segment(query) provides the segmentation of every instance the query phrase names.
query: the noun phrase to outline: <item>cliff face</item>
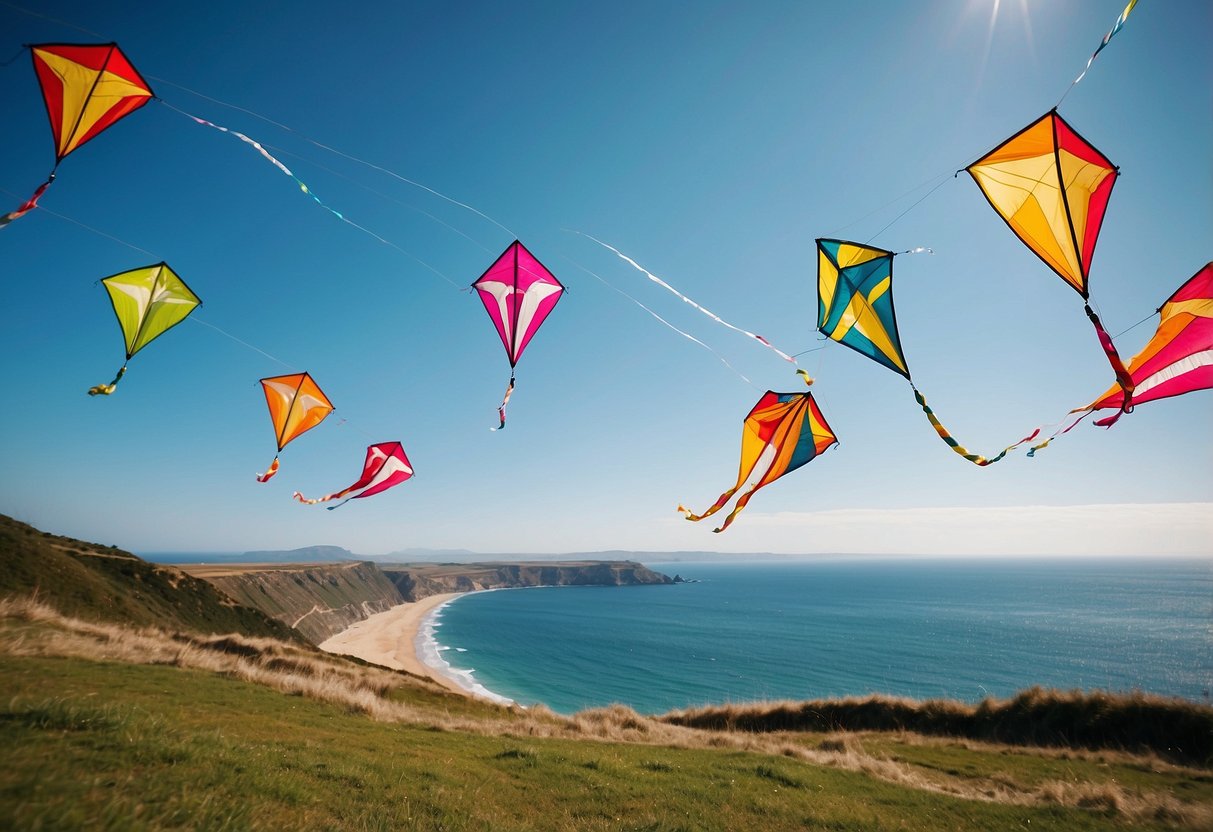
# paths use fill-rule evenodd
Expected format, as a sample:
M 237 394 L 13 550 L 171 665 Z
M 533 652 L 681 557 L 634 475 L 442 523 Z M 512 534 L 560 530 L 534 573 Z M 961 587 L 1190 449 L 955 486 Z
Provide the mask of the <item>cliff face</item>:
M 344 564 L 220 564 L 184 566 L 184 571 L 208 581 L 239 604 L 249 606 L 299 631 L 309 640 L 317 644 L 376 613 L 435 594 L 499 588 L 579 585 L 618 586 L 673 583 L 672 579 L 632 561 L 567 561 L 559 562 L 393 565 L 378 566 L 371 562 Z
M 500 588 L 585 585 L 604 586 L 618 586 L 673 583 L 672 579 L 635 562 L 554 562 L 387 566 L 381 568 L 406 600 L 415 601 L 433 594 Z
M 203 577 L 240 604 L 253 607 L 297 630 L 314 643 L 319 643 L 373 614 L 384 611 L 406 600 L 387 577 L 371 562 L 353 564 L 293 565 L 260 569 L 255 567 L 186 568 Z

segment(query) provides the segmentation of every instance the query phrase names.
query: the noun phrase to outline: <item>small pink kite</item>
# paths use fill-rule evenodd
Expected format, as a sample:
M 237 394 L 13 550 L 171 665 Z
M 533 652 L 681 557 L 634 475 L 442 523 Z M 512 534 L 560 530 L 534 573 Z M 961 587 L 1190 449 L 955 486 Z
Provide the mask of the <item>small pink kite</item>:
M 346 499 L 336 505 L 327 507 L 331 511 L 349 500 L 367 497 L 380 493 L 411 478 L 414 472 L 401 444 L 397 442 L 387 442 L 368 446 L 363 471 L 359 480 L 347 488 L 320 498 L 307 499 L 298 491 L 293 495 L 296 500 L 309 505 L 345 497 Z
M 515 385 L 514 367 L 536 332 L 561 297 L 565 286 L 519 242 L 515 240 L 472 286 L 478 293 L 500 336 L 510 362 L 511 370 L 510 381 L 498 410 L 500 423 L 496 431 L 505 427 L 505 410 Z

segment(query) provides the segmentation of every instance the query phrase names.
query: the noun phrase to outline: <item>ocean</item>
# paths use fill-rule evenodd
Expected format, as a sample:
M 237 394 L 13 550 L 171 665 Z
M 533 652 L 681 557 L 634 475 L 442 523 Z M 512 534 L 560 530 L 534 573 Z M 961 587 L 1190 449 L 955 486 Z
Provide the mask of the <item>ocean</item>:
M 963 559 L 840 557 L 806 561 L 646 564 L 694 583 L 630 587 L 568 587 L 494 591 L 464 595 L 433 613 L 419 635 L 422 657 L 479 692 L 526 705 L 542 703 L 561 713 L 619 702 L 647 714 L 696 705 L 778 699 L 804 699 L 875 693 L 976 702 L 988 695 L 1003 698 L 1032 685 L 1068 689 L 1151 692 L 1208 703 L 1213 682 L 1213 559 Z

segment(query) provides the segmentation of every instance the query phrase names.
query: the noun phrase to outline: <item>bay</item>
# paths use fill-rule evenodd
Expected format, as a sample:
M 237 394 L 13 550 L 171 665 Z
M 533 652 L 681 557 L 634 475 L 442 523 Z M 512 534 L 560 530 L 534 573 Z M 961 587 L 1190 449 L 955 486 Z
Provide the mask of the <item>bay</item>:
M 619 701 L 645 714 L 704 704 L 874 694 L 977 701 L 988 695 L 1005 697 L 1032 685 L 1069 689 L 1150 692 L 1208 703 L 1213 680 L 1213 560 L 1148 558 L 990 559 L 840 557 L 801 561 L 648 565 L 696 582 L 668 586 L 539 588 L 478 593 L 459 598 L 436 614 L 433 646 L 462 678 L 523 704 L 543 703 L 562 714 Z

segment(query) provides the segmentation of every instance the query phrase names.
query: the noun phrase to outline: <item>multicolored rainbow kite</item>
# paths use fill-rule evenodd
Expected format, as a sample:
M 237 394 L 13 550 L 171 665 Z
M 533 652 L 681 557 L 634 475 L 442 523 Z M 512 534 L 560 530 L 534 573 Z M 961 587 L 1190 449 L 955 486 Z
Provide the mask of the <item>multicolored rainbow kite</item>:
M 1098 338 L 1124 394 L 1123 408 L 1126 412 L 1132 407 L 1133 381 L 1104 326 L 1090 306 L 1088 284 L 1090 265 L 1110 195 L 1119 169 L 1071 128 L 1053 109 L 966 168 L 996 212 L 1023 243 L 1083 297 L 1086 314 L 1097 331 Z
M 1134 384 L 1133 405 L 1176 396 L 1202 389 L 1213 389 L 1213 262 L 1209 262 L 1189 279 L 1157 310 L 1160 318 L 1155 334 L 1142 350 L 1129 362 L 1128 369 Z M 1124 412 L 1124 393 L 1116 384 L 1085 409 L 1094 410 L 1116 408 L 1118 412 L 1094 423 L 1101 426 L 1111 426 Z
M 77 148 L 148 102 L 153 96 L 151 89 L 115 43 L 97 45 L 63 44 L 43 44 L 30 47 L 34 68 L 40 84 L 56 147 L 55 164 L 46 181 L 36 189 L 31 197 L 14 211 L 0 217 L 0 228 L 32 210 L 55 178 L 59 163 Z
M 259 482 L 266 482 L 276 474 L 279 468 L 279 454 L 289 442 L 318 425 L 335 409 L 307 372 L 299 373 L 261 379 L 271 420 L 276 434 L 278 452 L 267 472 L 256 476 Z
M 126 350 L 126 360 L 111 383 L 92 386 L 88 391 L 90 396 L 112 394 L 125 373 L 130 359 L 150 342 L 181 322 L 202 302 L 165 262 L 111 275 L 101 281 L 108 293 L 116 316 L 123 332 Z
M 299 491 L 294 492 L 293 497 L 300 502 L 311 505 L 336 499 L 347 498 L 340 503 L 325 508 L 332 510 L 352 499 L 360 499 L 380 493 L 411 478 L 414 472 L 400 442 L 387 442 L 368 446 L 362 476 L 351 486 L 320 498 L 312 499 L 305 498 Z
M 500 424 L 495 430 L 505 428 L 505 412 L 515 385 L 515 366 L 539 328 L 558 302 L 565 288 L 556 277 L 525 248 L 517 239 L 503 253 L 473 284 L 505 347 L 511 370 L 510 380 L 501 404 L 498 409 Z
M 1130 361 L 1128 369 L 1135 385 L 1133 400 L 1134 406 L 1159 399 L 1169 398 L 1204 389 L 1213 389 L 1213 262 L 1209 262 L 1188 280 L 1157 310 L 1160 318 L 1155 334 L 1140 352 Z M 1069 432 L 1094 411 L 1113 408 L 1118 411 L 1093 423 L 1099 427 L 1111 427 L 1124 413 L 1124 392 L 1118 385 L 1114 385 L 1092 403 L 1070 412 L 1083 415 L 1029 451 L 1030 456 L 1047 446 L 1058 436 Z
M 717 513 L 749 480 L 751 488 L 738 498 L 734 507 L 721 526 L 712 531 L 719 533 L 726 530 L 757 490 L 811 461 L 837 442 L 837 438 L 825 420 L 811 393 L 779 393 L 768 390 L 754 406 L 744 421 L 739 475 L 735 486 L 722 494 L 708 510 L 697 515 L 680 504 L 677 510 L 689 521 L 698 521 Z
M 817 239 L 819 304 L 818 329 L 829 338 L 843 344 L 905 377 L 910 383 L 916 399 L 941 439 L 959 455 L 979 466 L 987 466 L 1004 458 L 1008 452 L 1038 435 L 1038 430 L 991 458 L 972 453 L 958 443 L 939 421 L 913 382 L 900 342 L 892 293 L 893 252 L 859 243 L 833 239 Z

